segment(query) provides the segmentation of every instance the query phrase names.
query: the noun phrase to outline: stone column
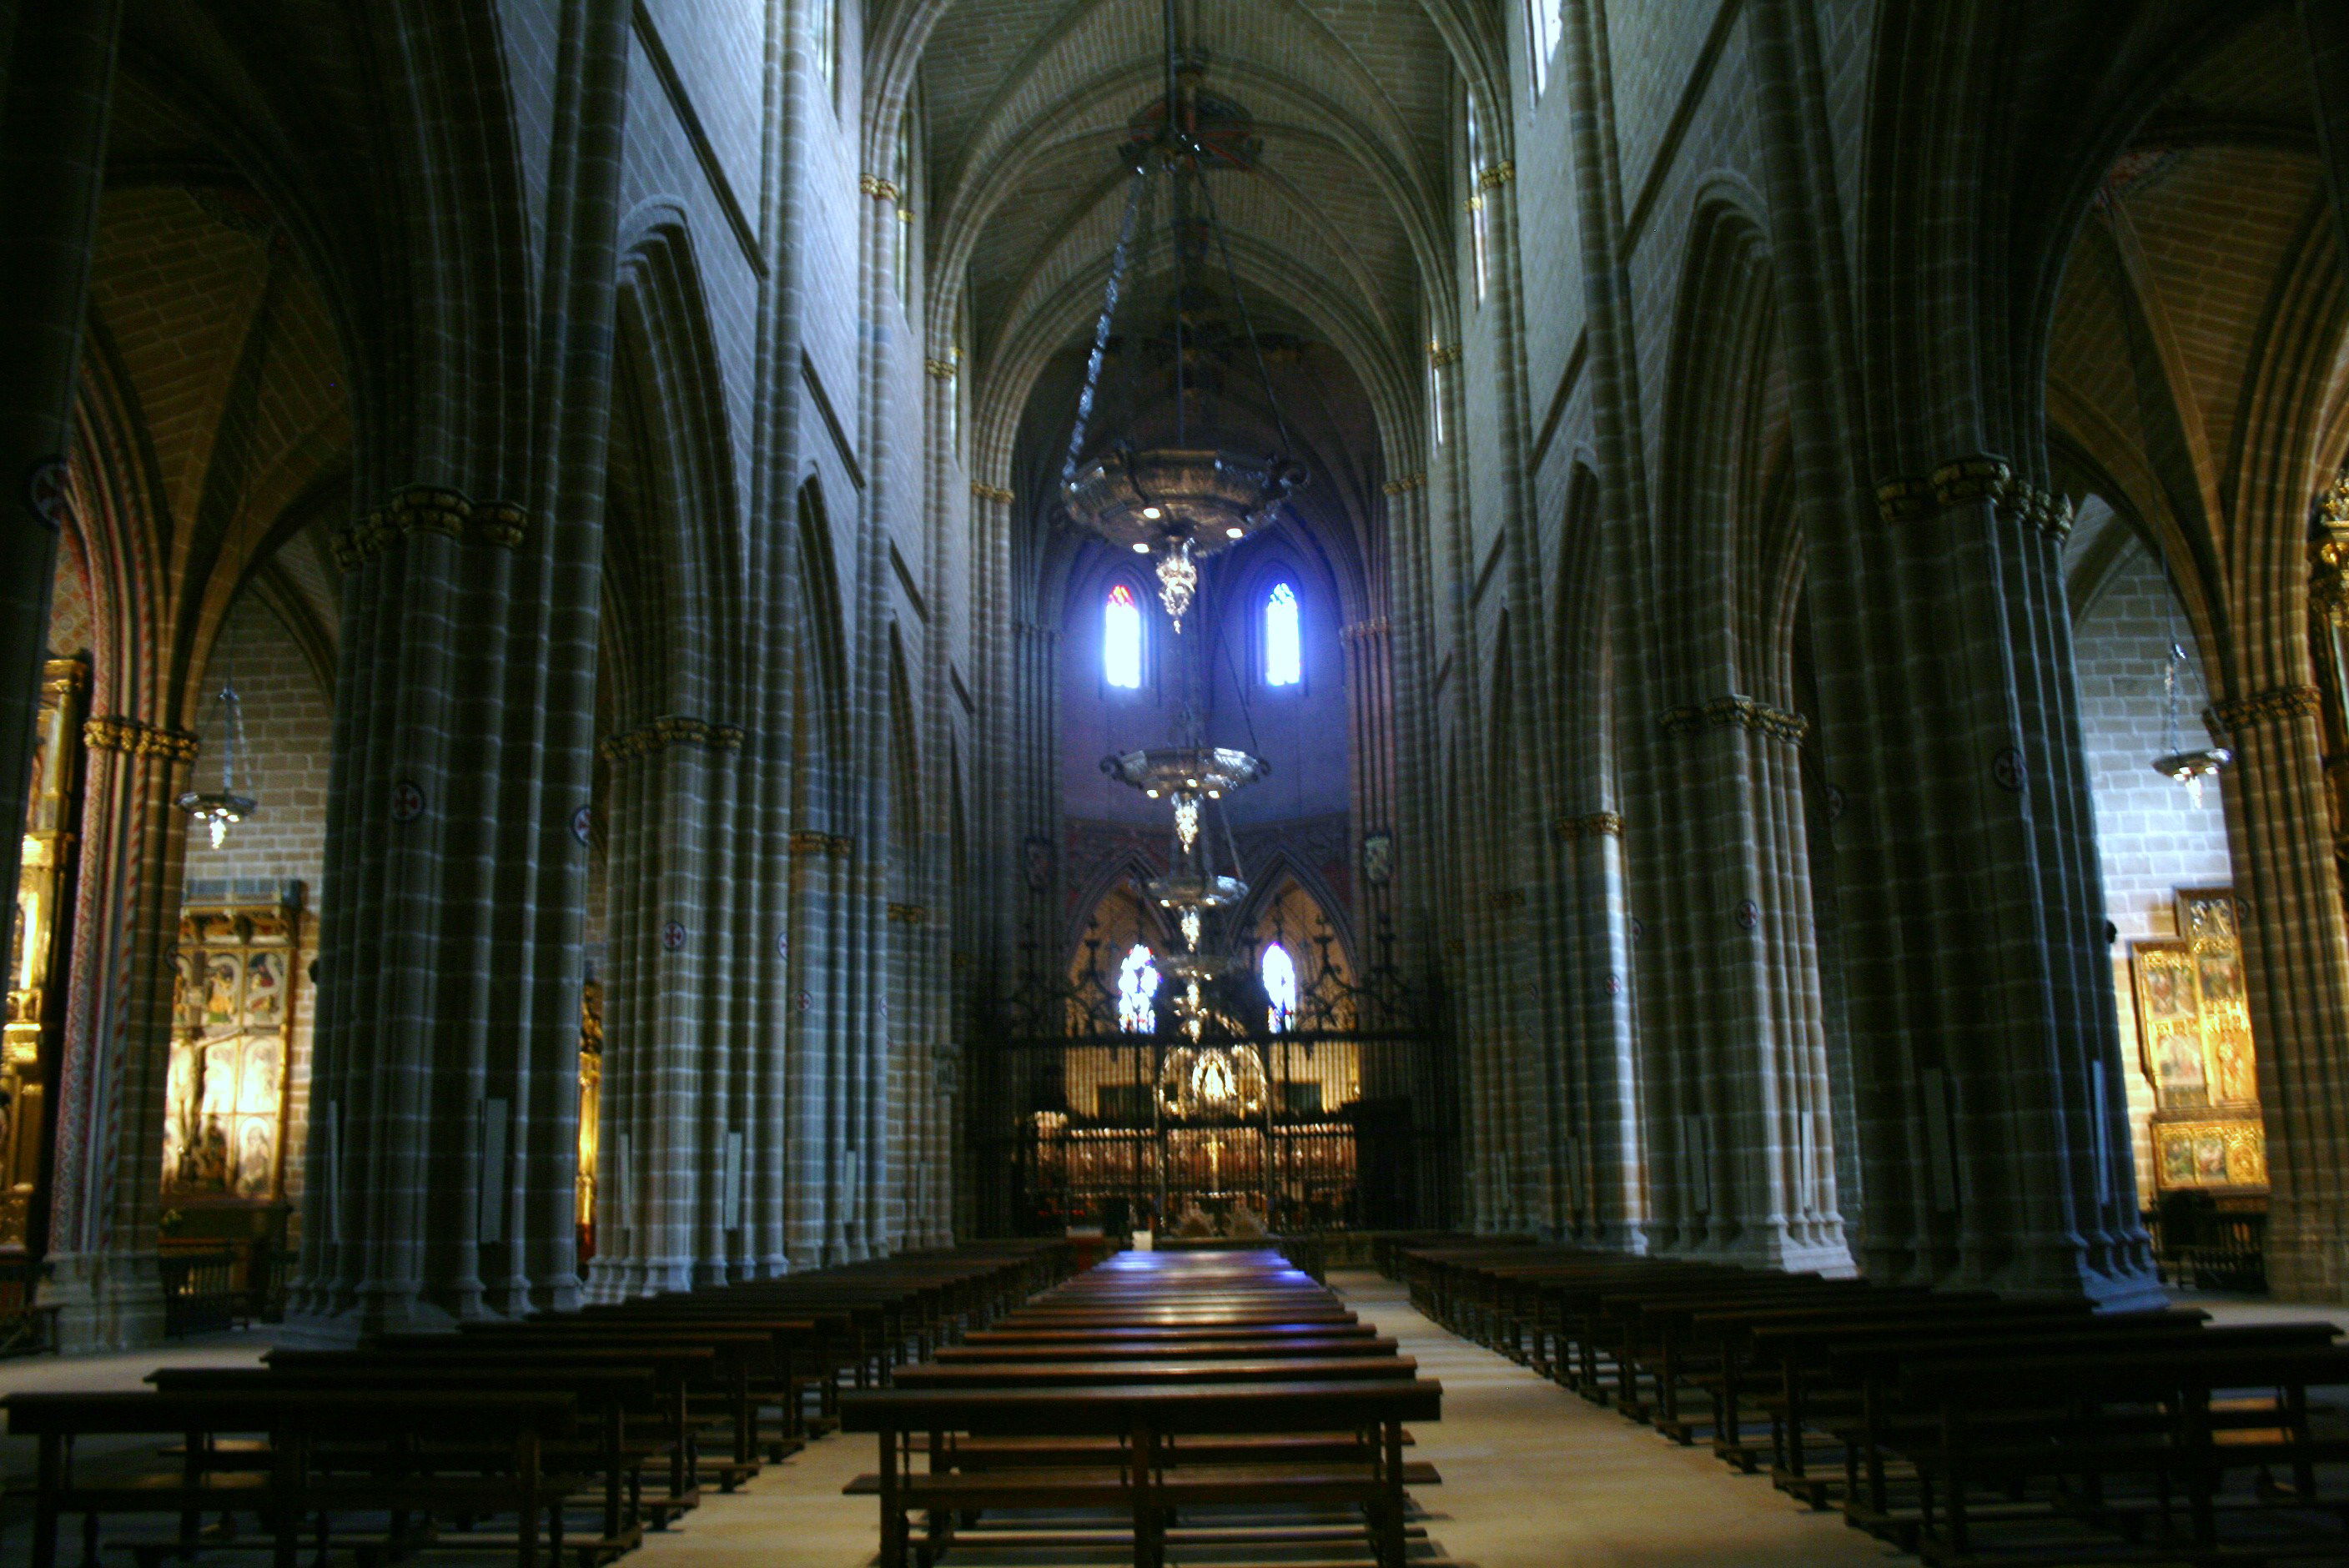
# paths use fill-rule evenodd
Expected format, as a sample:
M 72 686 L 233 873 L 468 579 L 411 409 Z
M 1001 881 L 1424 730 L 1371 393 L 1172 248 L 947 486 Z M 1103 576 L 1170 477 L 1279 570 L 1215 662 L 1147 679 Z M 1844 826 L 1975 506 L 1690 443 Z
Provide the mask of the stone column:
M 2336 824 L 2326 769 L 2322 693 L 2315 685 L 2286 685 L 2258 692 L 2229 694 L 2212 705 L 2209 718 L 2214 735 L 2234 753 L 2224 792 L 2237 890 L 2242 902 L 2242 938 L 2271 1183 L 2267 1261 L 2271 1289 L 2284 1299 L 2332 1301 L 2349 1294 L 2349 920 L 2344 918 Z M 2312 651 L 2322 676 L 2337 679 L 2349 637 L 2349 516 L 2344 516 L 2313 548 L 2313 629 L 2321 635 Z
M 833 1004 L 828 978 L 837 967 L 833 945 L 830 836 L 803 827 L 792 833 L 791 1024 L 785 1041 L 791 1080 L 786 1101 L 791 1130 L 788 1163 L 789 1222 L 786 1243 L 795 1267 L 815 1267 L 826 1261 L 835 1222 L 831 1208 L 833 1119 L 828 1109 L 831 1087 L 828 1026 Z
M 49 598 L 67 497 L 67 470 L 97 211 L 101 190 L 121 0 L 12 6 L 12 34 L 0 64 L 0 210 L 9 214 L 0 232 L 0 475 L 8 490 L 0 505 L 0 885 L 16 887 L 26 797 L 48 628 Z
M 189 786 L 197 738 L 119 716 L 88 721 L 88 769 L 82 817 L 83 854 L 67 1029 L 58 1073 L 50 1248 L 44 1301 L 59 1307 L 59 1345 L 69 1353 L 119 1348 L 160 1339 L 163 1305 L 157 1270 L 164 1075 L 173 1016 L 173 965 L 187 818 L 172 802 Z
M 1653 791 L 1641 797 L 1664 821 L 1635 841 L 1649 872 L 1642 908 L 1651 928 L 1640 993 L 1649 1087 L 1648 1140 L 1654 1187 L 1653 1239 L 1664 1252 L 1730 1258 L 1780 1268 L 1842 1273 L 1851 1268 L 1834 1198 L 1832 1131 L 1795 769 L 1806 721 L 1798 716 L 1734 695 L 1665 712 Z
M 1623 818 L 1613 810 L 1602 810 L 1559 817 L 1555 830 L 1564 848 L 1561 875 L 1579 917 L 1570 935 L 1561 982 L 1576 1016 L 1568 1063 L 1567 1122 L 1561 1153 L 1568 1233 L 1580 1243 L 1642 1253 L 1648 1246 L 1649 1196 L 1642 1172 L 1644 1141 L 1632 950 L 1622 854 Z M 1592 748 L 1588 766 L 1603 779 L 1606 764 Z

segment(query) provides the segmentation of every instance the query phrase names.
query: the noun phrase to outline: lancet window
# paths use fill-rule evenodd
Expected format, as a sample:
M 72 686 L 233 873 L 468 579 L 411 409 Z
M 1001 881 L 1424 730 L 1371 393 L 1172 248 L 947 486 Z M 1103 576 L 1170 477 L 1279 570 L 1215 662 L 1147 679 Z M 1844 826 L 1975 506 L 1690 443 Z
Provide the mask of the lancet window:
M 1126 954 L 1121 965 L 1118 980 L 1118 1014 L 1120 1028 L 1125 1032 L 1148 1033 L 1155 1028 L 1154 1001 L 1161 979 L 1151 948 L 1137 943 Z
M 1103 678 L 1112 688 L 1138 690 L 1142 683 L 1142 618 L 1139 605 L 1131 585 L 1121 581 L 1110 589 L 1104 606 L 1103 644 Z
M 1266 602 L 1264 629 L 1264 676 L 1267 686 L 1295 686 L 1301 681 L 1301 629 L 1299 602 L 1291 584 L 1282 581 L 1272 588 Z
M 1260 975 L 1268 1001 L 1268 1030 L 1274 1033 L 1285 1032 L 1295 1026 L 1299 1005 L 1299 983 L 1295 962 L 1281 943 L 1275 942 L 1266 944 L 1259 960 Z

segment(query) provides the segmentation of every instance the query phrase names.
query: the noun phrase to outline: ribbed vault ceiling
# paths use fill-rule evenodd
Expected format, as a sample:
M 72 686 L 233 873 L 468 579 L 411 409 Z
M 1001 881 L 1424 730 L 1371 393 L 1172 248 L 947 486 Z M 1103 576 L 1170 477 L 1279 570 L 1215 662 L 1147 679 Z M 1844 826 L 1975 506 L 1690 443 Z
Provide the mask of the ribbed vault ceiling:
M 1394 0 L 1177 0 L 1177 32 L 1184 55 L 1206 64 L 1205 91 L 1247 109 L 1264 147 L 1258 170 L 1216 175 L 1217 201 L 1242 271 L 1296 307 L 1357 360 L 1373 351 L 1403 364 L 1423 336 L 1424 265 L 1437 239 L 1454 72 L 1442 40 L 1419 5 Z M 1115 155 L 1133 117 L 1161 98 L 1161 0 L 1067 0 L 1043 5 L 957 0 L 930 34 L 919 74 L 929 139 L 933 257 L 968 271 L 970 345 L 982 365 L 1018 344 L 1061 346 L 1088 317 L 1123 205 L 1125 182 Z

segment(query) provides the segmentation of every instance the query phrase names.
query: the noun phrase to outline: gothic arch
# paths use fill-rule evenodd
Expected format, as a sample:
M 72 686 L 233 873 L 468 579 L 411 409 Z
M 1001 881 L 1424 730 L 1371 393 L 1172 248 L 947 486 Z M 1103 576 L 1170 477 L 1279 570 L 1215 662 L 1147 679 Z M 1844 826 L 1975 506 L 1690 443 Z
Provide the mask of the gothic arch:
M 1062 971 L 1081 979 L 1087 958 L 1086 942 L 1089 936 L 1101 943 L 1100 958 L 1104 973 L 1112 977 L 1128 940 L 1141 940 L 1157 954 L 1173 954 L 1180 949 L 1180 939 L 1162 913 L 1150 903 L 1143 890 L 1160 872 L 1137 851 L 1112 857 L 1091 875 L 1070 906 L 1072 912 L 1064 938 Z

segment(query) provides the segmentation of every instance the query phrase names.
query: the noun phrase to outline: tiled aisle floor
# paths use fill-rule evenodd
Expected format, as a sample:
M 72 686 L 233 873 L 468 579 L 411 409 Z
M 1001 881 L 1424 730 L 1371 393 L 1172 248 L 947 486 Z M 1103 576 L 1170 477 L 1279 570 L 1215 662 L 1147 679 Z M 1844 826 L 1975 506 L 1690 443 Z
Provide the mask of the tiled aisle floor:
M 1445 1385 L 1445 1418 L 1416 1429 L 1416 1457 L 1435 1461 L 1444 1484 L 1415 1491 L 1428 1538 L 1414 1548 L 1413 1559 L 1497 1568 L 1806 1568 L 1911 1562 L 1826 1514 L 1810 1514 L 1774 1491 L 1765 1479 L 1734 1475 L 1703 1450 L 1685 1450 L 1435 1326 L 1410 1308 L 1399 1287 L 1371 1274 L 1333 1279 L 1350 1303 Z M 832 1437 L 761 1476 L 736 1497 L 716 1499 L 628 1561 L 628 1568 L 726 1568 L 756 1563 L 788 1568 L 859 1568 L 873 1562 L 878 1528 L 874 1499 L 841 1497 L 840 1487 L 875 1464 L 870 1439 Z M 991 1553 L 961 1561 L 1007 1565 L 1009 1554 Z

